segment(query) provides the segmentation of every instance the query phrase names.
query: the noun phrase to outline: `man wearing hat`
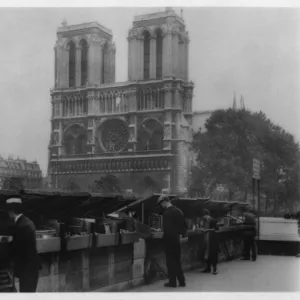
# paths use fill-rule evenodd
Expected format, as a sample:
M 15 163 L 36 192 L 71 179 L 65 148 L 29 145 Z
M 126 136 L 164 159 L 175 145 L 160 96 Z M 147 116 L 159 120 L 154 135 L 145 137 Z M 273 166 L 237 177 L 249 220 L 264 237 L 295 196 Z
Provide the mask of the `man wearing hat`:
M 177 279 L 180 287 L 185 287 L 185 279 L 181 265 L 181 256 L 180 235 L 185 236 L 186 232 L 185 219 L 182 211 L 176 207 L 172 205 L 168 196 L 163 195 L 158 198 L 157 205 L 164 209 L 163 220 L 163 233 L 164 231 L 163 239 L 165 246 L 166 263 L 168 271 L 169 282 L 165 284 L 165 287 L 177 287 Z
M 10 218 L 14 221 L 13 236 L 13 240 L 11 244 L 11 252 L 12 258 L 14 262 L 14 276 L 19 278 L 20 292 L 36 292 L 37 285 L 40 265 L 36 245 L 36 232 L 35 227 L 33 223 L 30 219 L 23 215 L 23 209 L 22 200 L 19 198 L 11 198 L 6 201 L 9 214 Z

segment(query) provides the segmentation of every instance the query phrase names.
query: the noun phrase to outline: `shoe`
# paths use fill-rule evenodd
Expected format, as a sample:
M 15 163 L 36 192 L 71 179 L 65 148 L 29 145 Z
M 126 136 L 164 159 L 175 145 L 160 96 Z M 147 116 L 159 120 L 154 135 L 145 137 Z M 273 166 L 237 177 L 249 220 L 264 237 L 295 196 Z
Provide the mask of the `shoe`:
M 177 287 L 177 285 L 169 282 L 167 283 L 166 284 L 165 282 L 164 287 L 168 287 L 175 288 Z
M 180 284 L 179 282 L 179 287 L 186 287 L 186 283 L 185 282 L 181 282 Z
M 217 269 L 216 271 L 215 269 L 213 272 L 214 275 L 217 275 L 218 273 Z
M 243 257 L 239 260 L 250 260 L 250 258 Z
M 252 258 L 253 263 L 255 260 L 256 262 L 256 258 Z
M 211 273 L 211 270 L 210 269 L 206 269 L 201 272 L 203 273 Z

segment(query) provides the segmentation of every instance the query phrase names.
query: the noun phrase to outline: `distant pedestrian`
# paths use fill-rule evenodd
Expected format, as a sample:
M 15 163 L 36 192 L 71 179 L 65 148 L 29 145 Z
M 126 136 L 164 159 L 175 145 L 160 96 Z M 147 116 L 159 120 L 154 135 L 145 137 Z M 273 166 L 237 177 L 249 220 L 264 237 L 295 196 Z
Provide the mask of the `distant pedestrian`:
M 11 243 L 11 253 L 14 265 L 14 276 L 19 278 L 20 292 L 29 292 L 33 293 L 36 292 L 38 282 L 38 278 L 40 266 L 39 258 L 36 245 L 36 232 L 34 224 L 30 219 L 23 215 L 23 211 L 22 200 L 19 198 L 11 198 L 6 201 L 10 218 L 14 221 L 13 236 L 13 240 Z
M 165 249 L 166 263 L 168 271 L 169 282 L 165 284 L 165 287 L 177 287 L 177 279 L 180 287 L 185 287 L 186 283 L 181 264 L 181 253 L 180 236 L 185 236 L 187 228 L 186 227 L 185 218 L 183 212 L 179 209 L 171 204 L 169 197 L 163 194 L 158 200 L 157 204 L 164 209 L 163 220 L 163 238 Z
M 242 260 L 248 260 L 252 259 L 252 261 L 256 261 L 257 257 L 257 251 L 256 236 L 257 234 L 255 216 L 250 212 L 245 212 L 244 215 L 245 219 L 243 224 L 249 226 L 249 229 L 244 232 L 244 236 L 243 243 L 244 243 L 243 254 Z
M 213 269 L 213 273 L 214 275 L 218 274 L 217 267 L 218 262 L 219 246 L 218 234 L 216 233 L 217 227 L 217 221 L 216 219 L 211 217 L 209 211 L 205 209 L 204 213 L 203 222 L 203 228 L 205 232 L 205 242 L 206 252 L 205 256 L 206 262 L 206 267 L 203 272 L 204 273 L 211 273 L 211 266 Z

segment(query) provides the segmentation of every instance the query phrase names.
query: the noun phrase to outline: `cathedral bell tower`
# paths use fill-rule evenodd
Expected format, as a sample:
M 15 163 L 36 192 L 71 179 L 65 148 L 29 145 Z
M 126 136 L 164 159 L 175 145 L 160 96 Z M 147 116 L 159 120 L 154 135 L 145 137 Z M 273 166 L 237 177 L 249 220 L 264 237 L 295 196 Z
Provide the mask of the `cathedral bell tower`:
M 95 22 L 84 24 L 68 26 L 66 22 L 62 22 L 62 27 L 58 27 L 57 36 L 57 41 L 54 48 L 55 54 L 55 88 L 59 89 L 76 88 L 99 85 L 105 83 L 111 83 L 115 82 L 115 46 L 112 40 L 112 35 L 111 31 Z
M 134 17 L 133 27 L 129 30 L 128 43 L 128 67 L 128 78 L 130 81 L 143 80 L 148 80 L 168 78 L 173 76 L 184 81 L 188 81 L 189 49 L 189 38 L 188 33 L 185 29 L 184 21 L 181 17 L 177 16 L 173 9 L 167 8 L 165 12 L 138 16 Z
M 163 129 L 163 150 L 173 154 L 171 172 L 164 177 L 166 191 L 171 192 L 184 193 L 187 188 L 190 174 L 191 162 L 190 153 L 188 149 L 192 138 L 192 105 L 193 83 L 188 81 L 189 71 L 189 36 L 183 19 L 175 13 L 174 9 L 168 8 L 164 12 L 135 16 L 132 27 L 129 31 L 128 40 L 128 82 L 136 82 L 136 106 L 137 110 L 136 119 L 133 126 L 137 126 L 137 139 L 141 140 L 141 129 L 145 125 L 145 121 L 150 119 L 159 121 Z
M 95 22 L 68 26 L 65 20 L 57 31 L 57 40 L 54 48 L 55 60 L 55 70 L 54 87 L 51 91 L 52 105 L 52 128 L 49 149 L 50 160 L 54 157 L 59 157 L 75 153 L 93 153 L 95 147 L 93 118 L 89 116 L 93 114 L 95 103 L 95 88 L 105 84 L 115 83 L 115 55 L 116 51 L 115 46 L 112 40 L 112 32 L 103 26 Z

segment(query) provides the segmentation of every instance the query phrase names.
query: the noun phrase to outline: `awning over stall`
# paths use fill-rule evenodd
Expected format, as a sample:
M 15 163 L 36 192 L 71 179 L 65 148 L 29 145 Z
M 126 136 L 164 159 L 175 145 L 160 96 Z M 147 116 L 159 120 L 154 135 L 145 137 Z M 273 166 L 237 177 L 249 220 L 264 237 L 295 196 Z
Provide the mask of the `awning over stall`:
M 84 192 L 70 193 L 72 192 L 50 192 L 38 191 L 24 190 L 22 194 L 23 203 L 26 209 L 33 211 L 42 215 L 49 218 L 59 220 L 67 218 L 71 216 L 73 210 L 85 201 L 89 199 L 89 194 Z
M 119 209 L 118 212 L 126 212 L 131 211 L 136 213 L 140 220 L 144 219 L 144 213 L 147 219 L 148 216 L 149 218 L 149 214 L 162 212 L 160 208 L 157 205 L 157 199 L 163 194 L 153 194 L 148 197 L 136 200 L 130 204 Z M 183 211 L 187 218 L 191 218 L 198 217 L 203 215 L 203 206 L 210 198 L 179 198 L 177 195 L 169 194 L 170 199 L 173 204 Z
M 209 210 L 212 216 L 218 218 L 218 217 L 222 217 L 228 213 L 234 211 L 232 210 L 239 211 L 240 211 L 245 207 L 249 205 L 248 203 L 237 202 L 219 201 L 213 201 L 211 200 L 204 203 L 204 208 Z
M 77 217 L 88 217 L 95 218 L 102 217 L 108 214 L 112 213 L 116 211 L 120 208 L 129 205 L 135 201 L 136 199 L 132 197 L 128 198 L 124 197 L 121 195 L 109 195 L 95 194 L 90 194 L 89 199 L 84 202 L 75 209 L 72 214 Z
M 19 193 L 14 191 L 0 190 L 0 210 L 6 210 L 6 200 L 11 197 L 22 197 L 24 207 L 26 212 L 39 214 L 50 219 L 55 219 L 61 221 L 74 217 L 88 217 L 95 216 L 93 217 L 102 216 L 111 213 L 131 203 L 137 199 L 133 198 L 127 198 L 120 195 L 112 195 L 92 194 L 85 192 L 79 192 L 75 193 L 67 192 L 51 192 L 47 191 L 25 190 L 20 191 Z
M 203 215 L 204 208 L 204 204 L 209 201 L 209 198 L 182 198 L 178 199 L 174 199 L 172 202 L 175 206 L 182 210 L 186 217 L 187 218 L 194 218 L 199 217 Z
M 162 194 L 161 194 L 153 194 L 149 196 L 135 201 L 130 204 L 120 208 L 118 211 L 120 212 L 123 211 L 133 211 L 138 212 L 141 208 L 142 204 L 144 210 L 150 211 L 152 212 L 157 211 L 157 201 L 158 199 Z M 172 200 L 178 197 L 175 195 L 170 195 L 172 194 L 166 196 L 169 196 L 171 200 Z M 167 195 L 165 194 L 163 194 L 163 195 Z

